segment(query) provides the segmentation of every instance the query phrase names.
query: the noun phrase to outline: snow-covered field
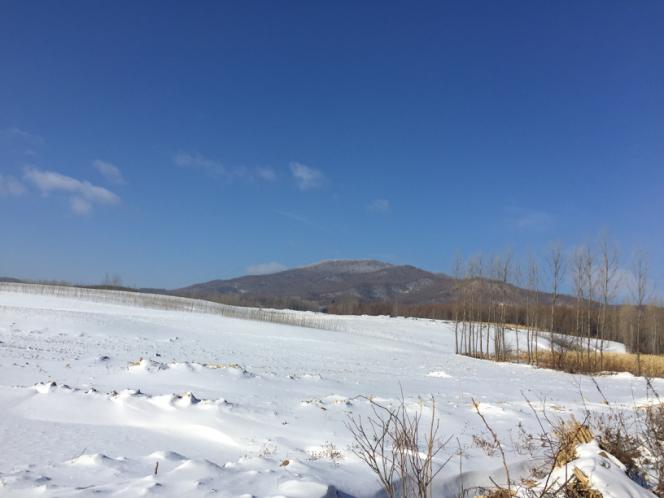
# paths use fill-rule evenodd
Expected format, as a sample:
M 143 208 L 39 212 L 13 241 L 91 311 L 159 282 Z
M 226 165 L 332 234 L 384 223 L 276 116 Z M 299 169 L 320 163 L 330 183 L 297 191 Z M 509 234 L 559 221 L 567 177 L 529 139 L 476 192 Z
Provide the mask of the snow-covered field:
M 533 466 L 533 458 L 521 448 L 519 424 L 528 432 L 540 432 L 524 396 L 539 405 L 545 399 L 551 415 L 564 417 L 590 410 L 607 409 L 590 379 L 521 365 L 493 363 L 454 355 L 454 325 L 430 320 L 380 317 L 321 317 L 333 331 L 224 317 L 217 314 L 158 309 L 0 290 L 0 496 L 198 496 L 321 497 L 334 496 L 359 497 L 380 496 L 378 481 L 350 450 L 352 439 L 345 425 L 349 416 L 368 415 L 370 407 L 365 395 L 386 404 L 398 402 L 402 389 L 409 407 L 427 410 L 434 395 L 441 424 L 441 437 L 455 436 L 440 456 L 441 460 L 458 451 L 457 437 L 464 456 L 455 455 L 436 481 L 437 496 L 456 496 L 461 486 L 490 485 L 490 477 L 500 480 L 503 466 L 498 453 L 488 457 L 473 441 L 473 436 L 487 434 L 471 403 L 474 398 L 505 444 L 513 478 Z M 598 378 L 603 391 L 616 406 L 637 404 L 646 395 L 644 381 L 626 374 Z M 598 477 L 611 484 L 605 496 L 648 496 L 634 484 L 612 474 L 602 477 L 592 445 L 583 452 L 587 468 L 597 468 Z M 655 386 L 664 392 L 664 383 L 658 379 Z

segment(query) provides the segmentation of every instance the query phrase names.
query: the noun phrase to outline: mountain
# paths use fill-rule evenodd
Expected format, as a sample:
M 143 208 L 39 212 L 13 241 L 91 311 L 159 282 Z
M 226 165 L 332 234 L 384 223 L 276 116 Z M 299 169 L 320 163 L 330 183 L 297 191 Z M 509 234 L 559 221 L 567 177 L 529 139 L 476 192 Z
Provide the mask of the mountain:
M 23 282 L 19 279 L 10 277 L 0 277 L 0 282 L 13 283 L 19 283 Z
M 535 299 L 534 292 L 509 284 L 484 278 L 458 280 L 442 273 L 434 273 L 409 265 L 396 265 L 376 260 L 330 260 L 266 275 L 252 275 L 224 280 L 214 280 L 172 290 L 148 288 L 134 289 L 101 285 L 88 285 L 82 287 L 124 290 L 191 297 L 239 305 L 314 310 L 324 310 L 336 308 L 336 312 L 351 313 L 372 312 L 362 307 L 342 307 L 354 303 L 377 305 L 421 306 L 452 303 L 460 301 L 464 292 L 469 292 L 475 300 L 523 304 L 529 298 L 532 303 Z M 551 303 L 551 295 L 541 291 L 537 297 L 540 304 Z M 561 294 L 559 304 L 573 304 L 574 298 Z M 21 280 L 3 277 L 0 281 L 17 282 Z
M 175 290 L 176 294 L 197 297 L 205 297 L 238 295 L 258 301 L 265 299 L 280 299 L 299 300 L 318 304 L 323 306 L 343 297 L 350 297 L 368 301 L 390 301 L 399 300 L 413 302 L 432 299 L 449 291 L 454 281 L 447 276 L 434 274 L 408 265 L 394 265 L 374 260 L 332 260 L 266 275 L 245 276 L 228 280 L 215 280 Z
M 266 275 L 245 276 L 226 280 L 214 280 L 170 291 L 177 295 L 217 300 L 241 304 L 253 304 L 266 305 L 304 303 L 303 307 L 312 309 L 323 308 L 331 304 L 351 299 L 367 302 L 394 302 L 405 305 L 419 305 L 455 302 L 460 296 L 460 287 L 456 279 L 444 274 L 434 273 L 409 265 L 395 265 L 375 260 L 332 260 Z M 465 288 L 476 288 L 487 296 L 498 296 L 508 302 L 523 302 L 529 291 L 502 282 L 475 279 L 465 281 Z

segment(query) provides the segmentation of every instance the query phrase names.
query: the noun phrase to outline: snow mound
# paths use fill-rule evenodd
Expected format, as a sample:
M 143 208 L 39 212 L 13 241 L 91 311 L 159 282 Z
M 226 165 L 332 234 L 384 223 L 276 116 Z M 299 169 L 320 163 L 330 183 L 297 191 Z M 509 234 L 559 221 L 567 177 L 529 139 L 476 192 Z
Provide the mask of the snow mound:
M 226 372 L 232 375 L 251 378 L 256 376 L 248 371 L 240 365 L 235 363 L 226 364 L 222 363 L 173 362 L 167 364 L 159 361 L 142 358 L 139 360 L 130 362 L 127 368 L 128 372 L 139 374 L 149 373 L 154 374 L 163 373 L 169 370 L 180 372 L 193 373 L 200 373 L 206 370 L 216 370 Z
M 443 371 L 432 371 L 427 374 L 427 376 L 431 377 L 444 378 L 452 378 L 452 376 Z
M 338 496 L 336 490 L 333 486 L 328 486 L 315 482 L 295 480 L 291 480 L 283 483 L 279 487 L 279 491 L 291 498 L 335 498 Z
M 150 459 L 160 460 L 179 461 L 187 459 L 182 455 L 176 452 L 170 451 L 157 451 L 150 454 L 147 458 Z
M 130 363 L 127 369 L 131 372 L 136 373 L 150 373 L 155 372 L 160 370 L 164 370 L 169 367 L 163 363 L 147 359 L 141 358 L 137 361 L 130 362 Z
M 577 446 L 575 459 L 563 466 L 554 470 L 549 479 L 548 484 L 552 489 L 561 486 L 570 479 L 570 476 L 581 476 L 583 480 L 587 479 L 587 485 L 590 489 L 600 492 L 604 498 L 656 498 L 653 493 L 639 485 L 627 476 L 625 466 L 613 456 L 601 450 L 597 442 L 594 440 L 588 443 Z M 541 490 L 545 484 L 540 482 L 533 490 Z M 525 491 L 520 496 L 526 497 Z
M 181 395 L 179 394 L 170 394 L 152 397 L 151 402 L 155 405 L 165 408 L 174 407 L 184 408 L 201 403 L 200 399 L 190 392 L 187 392 Z M 208 399 L 204 403 L 211 403 Z
M 47 394 L 51 392 L 57 388 L 57 383 L 53 381 L 48 381 L 50 382 L 42 382 L 38 383 L 33 386 L 34 390 L 41 394 Z
M 85 466 L 83 467 L 97 466 L 116 467 L 126 460 L 121 457 L 116 459 L 109 457 L 101 453 L 94 453 L 92 454 L 83 454 L 64 463 L 76 466 Z
M 347 397 L 342 395 L 337 394 L 333 394 L 324 398 L 324 400 L 327 404 L 336 405 L 351 406 L 352 404 L 351 400 Z
M 253 467 L 241 459 L 231 465 L 220 466 L 206 459 L 188 458 L 170 451 L 156 451 L 145 457 L 131 458 L 120 457 L 114 458 L 97 453 L 82 455 L 72 460 L 50 465 L 38 473 L 29 468 L 20 469 L 14 472 L 2 475 L 0 486 L 2 496 L 41 496 L 49 498 L 68 496 L 92 496 L 101 495 L 124 496 L 143 496 L 147 495 L 199 497 L 217 494 L 221 490 L 235 489 L 231 496 L 257 496 L 253 493 L 244 491 L 257 489 L 261 496 L 274 496 L 275 491 L 285 498 L 329 498 L 338 496 L 334 487 L 284 471 L 280 472 Z

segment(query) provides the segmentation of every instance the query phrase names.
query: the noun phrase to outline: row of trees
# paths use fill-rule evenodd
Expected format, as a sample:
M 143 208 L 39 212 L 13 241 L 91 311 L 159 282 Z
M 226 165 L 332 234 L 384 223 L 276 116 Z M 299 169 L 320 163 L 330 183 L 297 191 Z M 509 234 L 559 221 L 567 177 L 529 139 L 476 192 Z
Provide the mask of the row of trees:
M 520 263 L 509 250 L 503 255 L 488 257 L 477 255 L 467 259 L 457 258 L 453 271 L 453 289 L 445 303 L 412 304 L 383 301 L 369 302 L 347 297 L 327 307 L 329 313 L 407 316 L 455 321 L 458 353 L 477 355 L 494 355 L 500 359 L 517 352 L 534 361 L 544 342 L 550 354 L 569 349 L 582 350 L 602 362 L 609 340 L 624 343 L 629 351 L 636 353 L 664 354 L 664 304 L 657 300 L 646 257 L 641 253 L 622 261 L 615 246 L 606 239 L 602 239 L 592 247 L 582 246 L 566 251 L 559 245 L 553 245 L 539 258 L 533 256 Z M 512 335 L 512 341 L 507 341 L 506 336 L 516 326 L 525 329 L 525 339 Z
M 454 270 L 460 298 L 446 310 L 455 323 L 457 352 L 475 356 L 491 356 L 499 360 L 507 360 L 508 356 L 525 357 L 528 362 L 538 363 L 543 346 L 547 349 L 547 361 L 562 362 L 568 352 L 574 351 L 601 370 L 608 341 L 622 341 L 637 357 L 638 369 L 642 352 L 664 354 L 664 310 L 654 299 L 655 294 L 650 278 L 647 258 L 642 253 L 635 256 L 628 271 L 622 269 L 616 247 L 603 238 L 593 250 L 586 245 L 567 252 L 559 245 L 553 245 L 540 261 L 532 256 L 524 265 L 517 264 L 511 253 L 491 258 L 488 266 L 480 255 L 465 261 L 458 259 Z M 506 331 L 516 325 L 525 329 L 525 344 L 519 334 L 513 334 L 513 341 L 506 341 Z
M 346 330 L 345 324 L 337 320 L 331 320 L 324 315 L 317 313 L 295 313 L 286 309 L 269 309 L 257 307 L 244 307 L 225 304 L 199 299 L 171 295 L 143 293 L 133 290 L 120 290 L 112 289 L 102 286 L 98 288 L 80 287 L 69 285 L 49 285 L 26 283 L 0 282 L 0 291 L 39 295 L 73 298 L 108 304 L 138 306 L 163 310 L 168 310 L 197 313 L 206 313 L 220 315 L 225 317 L 259 321 L 326 330 Z

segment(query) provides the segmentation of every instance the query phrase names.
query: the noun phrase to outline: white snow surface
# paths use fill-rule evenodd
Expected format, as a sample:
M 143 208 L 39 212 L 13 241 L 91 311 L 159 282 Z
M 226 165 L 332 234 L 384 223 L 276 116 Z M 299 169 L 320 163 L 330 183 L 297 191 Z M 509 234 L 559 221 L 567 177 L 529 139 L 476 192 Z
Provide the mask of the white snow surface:
M 233 318 L 208 313 L 167 310 L 11 291 L 0 288 L 0 496 L 161 496 L 282 497 L 303 498 L 380 496 L 380 485 L 368 469 L 351 451 L 352 438 L 345 425 L 349 417 L 370 414 L 369 396 L 385 404 L 397 404 L 403 391 L 408 408 L 424 410 L 426 419 L 433 395 L 440 420 L 441 438 L 455 437 L 439 456 L 441 461 L 456 454 L 437 479 L 435 496 L 452 497 L 463 487 L 488 486 L 504 477 L 499 453 L 489 456 L 473 442 L 473 435 L 488 436 L 472 405 L 473 398 L 505 443 L 511 475 L 527 474 L 534 458 L 512 443 L 519 438 L 518 424 L 533 434 L 540 430 L 524 396 L 540 407 L 544 399 L 553 417 L 583 416 L 584 406 L 593 411 L 607 409 L 589 378 L 514 364 L 500 364 L 454 355 L 454 324 L 434 320 L 379 317 L 319 316 L 333 331 Z M 591 445 L 579 455 L 584 470 L 608 498 L 652 496 L 647 491 L 593 463 L 598 457 Z M 645 399 L 645 380 L 628 375 L 598 377 L 598 382 L 614 406 L 630 407 Z M 463 448 L 463 457 L 457 455 L 456 437 Z M 664 382 L 655 380 L 656 387 L 664 391 Z

